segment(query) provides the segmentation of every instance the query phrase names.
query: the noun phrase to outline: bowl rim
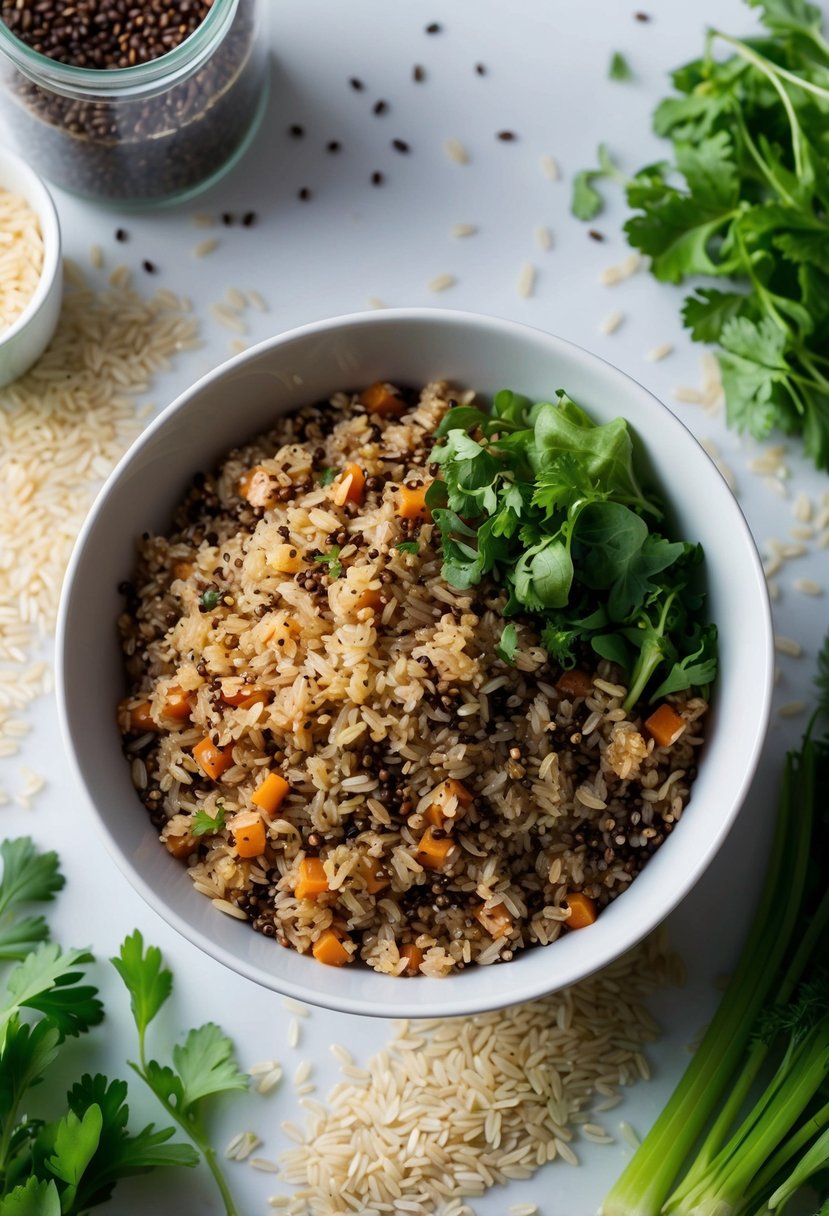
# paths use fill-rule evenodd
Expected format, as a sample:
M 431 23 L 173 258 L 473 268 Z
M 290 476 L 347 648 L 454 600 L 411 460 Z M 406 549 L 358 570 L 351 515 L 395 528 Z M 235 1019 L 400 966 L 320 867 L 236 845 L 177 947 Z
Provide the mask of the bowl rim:
M 181 393 L 151 421 L 118 462 L 99 491 L 79 533 L 64 577 L 56 629 L 56 692 L 60 729 L 71 766 L 110 857 L 152 910 L 189 942 L 239 975 L 281 995 L 343 1013 L 391 1018 L 414 1017 L 468 1016 L 539 998 L 584 980 L 636 946 L 663 921 L 697 885 L 733 827 L 755 775 L 769 727 L 773 694 L 774 648 L 770 599 L 758 549 L 740 506 L 714 462 L 684 422 L 633 377 L 597 354 L 537 327 L 491 315 L 450 309 L 411 307 L 343 314 L 310 322 L 267 338 L 207 372 Z M 763 652 L 756 657 L 765 667 L 754 735 L 727 814 L 721 817 L 691 868 L 678 869 L 672 889 L 660 906 L 642 908 L 637 931 L 620 947 L 609 941 L 592 959 L 570 967 L 560 983 L 557 977 L 551 986 L 540 970 L 506 986 L 496 985 L 485 996 L 465 997 L 460 987 L 451 995 L 452 976 L 431 983 L 446 986 L 447 998 L 413 999 L 410 1012 L 377 997 L 319 994 L 312 987 L 266 972 L 209 937 L 163 901 L 124 853 L 113 830 L 98 810 L 75 748 L 67 704 L 64 666 L 70 599 L 76 571 L 88 537 L 122 473 L 170 419 L 210 385 L 262 355 L 308 337 L 362 325 L 397 325 L 425 321 L 492 330 L 545 342 L 583 364 L 601 363 L 610 373 L 631 383 L 639 393 L 666 413 L 669 425 L 675 425 L 699 450 L 729 494 L 735 510 L 735 522 L 743 536 L 757 592 L 757 612 L 764 639 Z
M 5 346 L 12 342 L 24 331 L 46 303 L 59 272 L 61 256 L 61 230 L 57 211 L 50 192 L 43 180 L 19 155 L 0 145 L 0 189 L 10 190 L 4 183 L 8 167 L 24 182 L 22 189 L 14 188 L 27 202 L 38 218 L 43 242 L 43 264 L 37 286 L 28 303 L 10 327 L 0 332 L 0 346 Z

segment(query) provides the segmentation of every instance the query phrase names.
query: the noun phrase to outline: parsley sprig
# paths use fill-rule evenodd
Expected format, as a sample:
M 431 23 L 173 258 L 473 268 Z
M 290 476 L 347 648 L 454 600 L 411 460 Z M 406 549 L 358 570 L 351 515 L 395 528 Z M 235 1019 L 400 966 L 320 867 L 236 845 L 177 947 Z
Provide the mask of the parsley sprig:
M 506 618 L 522 612 L 538 617 L 543 645 L 562 668 L 573 668 L 585 646 L 622 667 L 628 678 L 627 708 L 634 706 L 646 692 L 650 701 L 691 687 L 704 688 L 716 674 L 716 627 L 701 621 L 704 596 L 697 586 L 702 553 L 699 545 L 666 539 L 655 527 L 662 518 L 660 506 L 642 491 L 634 468 L 632 438 L 623 418 L 599 426 L 562 391 L 555 402 L 536 403 L 508 390 L 496 394 L 491 415 L 470 406 L 448 411 L 437 428 L 431 459 L 441 467 L 442 477 L 429 487 L 427 501 L 442 538 L 443 576 L 452 586 L 467 590 L 489 575 L 507 591 Z M 505 628 L 497 652 L 506 663 L 514 659 L 518 632 Z
M 759 38 L 739 39 L 714 28 L 708 32 L 703 56 L 677 69 L 671 77 L 678 95 L 664 99 L 654 112 L 654 131 L 672 140 L 673 162 L 645 166 L 627 184 L 627 200 L 635 213 L 624 227 L 631 244 L 649 257 L 655 278 L 675 284 L 697 274 L 725 280 L 724 287 L 700 286 L 684 301 L 683 318 L 695 340 L 718 345 L 729 425 L 763 439 L 774 429 L 802 436 L 805 452 L 819 468 L 829 470 L 829 147 L 829 44 L 823 34 L 820 8 L 803 0 L 751 0 L 768 32 Z M 573 212 L 588 219 L 589 204 L 602 206 L 595 184 L 602 170 L 579 175 L 574 183 Z
M 328 553 L 319 553 L 312 558 L 316 562 L 327 565 L 329 577 L 333 580 L 338 579 L 342 573 L 342 564 L 339 559 L 339 555 L 341 550 L 341 546 L 334 544 Z
M 164 1166 L 195 1166 L 199 1157 L 189 1145 L 170 1142 L 175 1128 L 157 1129 L 151 1124 L 136 1134 L 128 1130 L 127 1083 L 87 1073 L 70 1087 L 62 1115 L 38 1117 L 29 1114 L 30 1092 L 44 1082 L 67 1051 L 67 1040 L 83 1035 L 102 1020 L 103 1010 L 96 987 L 86 982 L 85 968 L 95 961 L 87 949 L 63 948 L 48 940 L 49 926 L 42 916 L 28 914 L 29 905 L 49 903 L 63 884 L 55 852 L 40 853 L 28 837 L 0 842 L 3 870 L 0 885 L 0 958 L 18 961 L 8 974 L 0 1001 L 0 1215 L 5 1216 L 78 1216 L 109 1200 L 119 1179 Z M 55 1092 L 43 1086 L 40 1110 L 55 1108 Z
M 248 1079 L 237 1066 L 232 1042 L 217 1025 L 210 1023 L 189 1031 L 183 1044 L 173 1047 L 171 1065 L 147 1058 L 146 1031 L 172 993 L 173 973 L 164 966 L 160 949 L 150 945 L 145 949 L 141 932 L 136 930 L 122 942 L 119 955 L 111 960 L 130 994 L 131 1009 L 138 1033 L 138 1061 L 130 1065 L 153 1092 L 169 1116 L 185 1133 L 201 1153 L 213 1176 L 225 1206 L 226 1216 L 240 1216 L 220 1166 L 218 1156 L 210 1142 L 206 1122 L 209 1108 L 218 1095 L 247 1089 Z

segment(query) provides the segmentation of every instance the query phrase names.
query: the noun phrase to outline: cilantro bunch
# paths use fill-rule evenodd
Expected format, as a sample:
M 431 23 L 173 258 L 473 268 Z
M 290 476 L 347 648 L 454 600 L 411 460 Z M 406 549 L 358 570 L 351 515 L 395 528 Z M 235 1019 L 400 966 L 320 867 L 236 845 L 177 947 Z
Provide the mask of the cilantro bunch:
M 495 396 L 491 415 L 467 405 L 449 410 L 438 427 L 431 459 L 441 466 L 442 477 L 431 484 L 426 499 L 442 538 L 444 579 L 456 588 L 467 589 L 488 576 L 506 589 L 505 617 L 527 613 L 536 618 L 544 647 L 562 668 L 573 668 L 587 648 L 622 667 L 628 679 L 628 710 L 646 693 L 651 700 L 694 686 L 705 687 L 716 674 L 716 628 L 701 621 L 704 597 L 696 582 L 702 555 L 699 545 L 666 539 L 656 528 L 663 516 L 658 504 L 643 492 L 635 472 L 632 436 L 623 418 L 599 426 L 562 391 L 555 402 L 535 403 L 506 389 Z M 513 659 L 519 638 L 514 622 L 505 626 L 498 653 L 506 662 Z
M 763 439 L 773 428 L 802 436 L 805 451 L 817 467 L 829 470 L 829 68 L 829 42 L 823 37 L 820 8 L 801 0 L 747 0 L 759 13 L 767 34 L 740 40 L 713 28 L 707 34 L 704 55 L 673 72 L 672 81 L 679 95 L 664 99 L 654 113 L 654 130 L 673 141 L 673 161 L 644 167 L 627 185 L 627 200 L 636 213 L 624 227 L 630 243 L 651 259 L 651 272 L 660 280 L 678 284 L 689 276 L 710 276 L 728 280 L 724 288 L 700 287 L 684 301 L 683 318 L 695 340 L 718 344 L 729 424 Z M 605 164 L 586 175 L 588 183 L 613 174 Z M 576 200 L 584 212 L 583 184 Z

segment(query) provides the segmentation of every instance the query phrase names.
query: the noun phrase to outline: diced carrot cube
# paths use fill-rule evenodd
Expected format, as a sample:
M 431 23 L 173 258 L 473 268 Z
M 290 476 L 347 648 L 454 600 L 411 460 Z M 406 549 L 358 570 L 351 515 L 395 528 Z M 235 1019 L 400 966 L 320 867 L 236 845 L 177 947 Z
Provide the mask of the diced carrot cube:
M 275 772 L 271 772 L 258 787 L 251 796 L 251 802 L 270 816 L 277 811 L 290 789 L 289 783 L 279 774 Z
M 364 880 L 366 889 L 369 894 L 375 894 L 389 886 L 390 880 L 377 858 L 366 857 L 363 862 L 361 869 L 362 876 Z
M 415 943 L 409 943 L 399 948 L 400 959 L 406 959 L 407 965 L 403 974 L 411 976 L 417 974 L 423 959 L 423 952 Z
M 441 783 L 435 792 L 434 801 L 425 812 L 424 819 L 433 826 L 440 828 L 450 825 L 462 810 L 468 808 L 474 800 L 472 793 L 459 780 L 450 778 Z M 453 815 L 447 815 L 447 808 L 454 802 Z
M 348 502 L 362 503 L 364 499 L 366 478 L 363 469 L 355 463 L 349 463 L 331 486 L 331 497 L 335 504 L 341 506 Z
M 582 670 L 576 668 L 571 670 L 563 672 L 556 683 L 557 690 L 568 696 L 577 697 L 587 697 L 593 689 L 593 680 L 587 673 Z
M 163 715 L 174 720 L 181 721 L 189 718 L 191 713 L 191 694 L 185 691 L 180 686 L 170 686 L 167 691 L 163 707 Z
M 306 857 L 299 864 L 298 871 L 299 875 L 295 890 L 295 894 L 298 899 L 306 899 L 313 898 L 329 889 L 329 885 L 322 861 L 315 857 Z
M 163 843 L 170 854 L 175 858 L 179 860 L 184 860 L 193 852 L 196 846 L 192 837 L 188 833 L 177 835 L 169 835 L 165 837 Z
M 254 704 L 268 702 L 268 692 L 248 686 L 244 686 L 233 693 L 222 692 L 222 700 L 228 705 L 241 708 L 248 708 Z
M 358 399 L 370 412 L 384 416 L 389 415 L 398 416 L 405 412 L 405 404 L 389 386 L 382 382 L 376 382 L 361 392 Z
M 425 520 L 431 519 L 431 513 L 425 501 L 426 494 L 429 486 L 425 484 L 412 488 L 404 484 L 399 487 L 396 503 L 396 513 L 399 517 L 412 520 L 416 519 Z
M 473 911 L 474 916 L 485 930 L 494 940 L 509 935 L 513 927 L 512 917 L 504 904 L 500 902 L 490 907 L 482 905 Z
M 667 703 L 663 703 L 648 718 L 644 724 L 644 728 L 651 735 L 658 747 L 668 747 L 677 741 L 685 729 L 687 722 Z
M 450 837 L 436 838 L 432 828 L 428 828 L 421 838 L 416 855 L 416 860 L 426 869 L 439 870 L 443 868 L 454 843 Z
M 229 744 L 223 748 L 216 747 L 209 736 L 205 736 L 193 749 L 193 755 L 205 775 L 216 781 L 233 763 L 232 752 L 234 744 Z
M 260 856 L 265 851 L 266 841 L 266 832 L 264 823 L 259 816 L 244 812 L 235 816 L 229 821 L 228 826 L 233 833 L 236 850 L 239 856 L 243 858 L 251 858 Z
M 304 560 L 297 547 L 289 543 L 281 543 L 274 546 L 269 555 L 269 563 L 278 573 L 297 573 L 305 564 Z
M 582 892 L 572 892 L 566 896 L 565 902 L 570 911 L 570 917 L 564 923 L 567 928 L 573 930 L 585 928 L 596 921 L 598 913 L 595 901 Z
M 142 701 L 135 705 L 131 704 L 132 698 L 125 698 L 118 704 L 118 721 L 123 725 L 126 720 L 128 732 L 138 734 L 150 731 L 157 731 L 161 728 L 155 723 L 151 715 L 151 705 L 149 700 Z
M 315 959 L 324 964 L 332 966 L 342 966 L 350 962 L 351 956 L 335 932 L 326 928 L 312 947 L 312 952 Z
M 356 612 L 368 607 L 375 612 L 381 611 L 384 605 L 384 601 L 380 591 L 373 589 L 367 589 L 357 595 L 350 607 L 350 610 Z

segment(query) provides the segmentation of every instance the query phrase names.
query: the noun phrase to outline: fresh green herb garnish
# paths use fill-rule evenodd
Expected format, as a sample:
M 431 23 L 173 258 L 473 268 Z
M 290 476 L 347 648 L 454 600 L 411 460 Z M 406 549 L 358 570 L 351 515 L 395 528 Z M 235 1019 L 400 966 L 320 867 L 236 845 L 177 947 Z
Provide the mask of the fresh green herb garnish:
M 341 576 L 342 570 L 342 565 L 339 559 L 339 555 L 342 548 L 338 545 L 333 545 L 331 549 L 328 553 L 315 555 L 313 560 L 319 563 L 327 564 L 328 568 L 328 574 L 332 580 L 336 580 Z
M 634 74 L 629 64 L 623 54 L 617 51 L 613 53 L 608 70 L 608 77 L 613 80 L 618 81 L 627 81 L 632 79 Z
M 69 1088 L 64 1111 L 56 1118 L 31 1116 L 28 1112 L 31 1091 L 45 1080 L 57 1062 L 59 1067 L 68 1048 L 67 1039 L 84 1034 L 101 1021 L 104 1012 L 95 987 L 85 982 L 85 967 L 94 961 L 88 950 L 62 949 L 48 940 L 48 926 L 42 916 L 25 915 L 26 905 L 50 902 L 63 883 L 55 853 L 39 853 L 30 839 L 23 838 L 0 843 L 3 866 L 0 894 L 2 958 L 21 960 L 8 974 L 0 1005 L 0 1216 L 78 1216 L 109 1200 L 119 1180 L 161 1166 L 195 1166 L 199 1157 L 188 1144 L 168 1142 L 175 1133 L 173 1127 L 157 1130 L 151 1124 L 135 1135 L 128 1130 L 127 1084 L 101 1075 L 84 1075 Z M 54 1089 L 42 1089 L 39 1110 L 54 1105 Z M 11 911 L 18 917 L 12 928 L 5 924 Z
M 164 965 L 160 950 L 153 946 L 144 947 L 142 935 L 137 929 L 122 944 L 119 955 L 111 960 L 130 994 L 131 1008 L 138 1033 L 138 1062 L 130 1065 L 154 1093 L 169 1116 L 200 1150 L 213 1176 L 224 1202 L 226 1216 L 240 1216 L 220 1167 L 218 1156 L 210 1144 L 206 1124 L 207 1108 L 218 1095 L 247 1089 L 248 1079 L 237 1067 L 232 1043 L 215 1024 L 209 1023 L 188 1032 L 184 1043 L 173 1048 L 172 1067 L 147 1058 L 145 1039 L 147 1029 L 171 994 L 173 975 Z
M 401 552 L 409 554 L 417 554 L 419 551 L 419 543 L 416 541 L 404 541 L 397 543 L 395 547 Z
M 704 688 L 716 674 L 716 628 L 699 622 L 704 598 L 695 585 L 702 551 L 691 543 L 668 540 L 654 529 L 662 511 L 642 492 L 634 468 L 631 436 L 623 418 L 599 426 L 561 391 L 557 403 L 538 403 L 506 390 L 496 395 L 491 416 L 469 406 L 452 409 L 441 421 L 431 459 L 442 467 L 442 479 L 431 484 L 426 499 L 442 537 L 443 576 L 451 585 L 466 590 L 488 574 L 507 589 L 506 616 L 522 611 L 539 616 L 543 644 L 562 668 L 575 667 L 580 648 L 588 644 L 597 655 L 621 665 L 628 677 L 628 709 L 648 691 L 649 700 L 694 686 Z
M 583 170 L 576 174 L 573 181 L 573 191 L 571 205 L 571 211 L 576 218 L 587 221 L 595 218 L 603 209 L 604 201 L 601 195 L 594 187 L 595 182 L 603 180 L 612 180 L 624 185 L 627 180 L 614 163 L 603 143 L 598 146 L 598 159 L 599 165 L 598 169 Z
M 786 1210 L 790 1199 L 808 1183 L 820 1183 L 822 1200 L 827 1198 L 829 1157 L 829 887 L 826 860 L 829 855 L 829 823 L 825 795 L 829 777 L 829 636 L 819 663 L 820 704 L 799 749 L 786 757 L 771 857 L 754 925 L 727 990 L 689 1066 L 663 1111 L 602 1205 L 603 1216 L 753 1216 Z
M 330 467 L 325 467 L 321 472 L 319 480 L 321 486 L 326 487 L 334 481 L 338 474 L 338 469 Z
M 191 818 L 190 829 L 191 835 L 195 837 L 211 834 L 216 834 L 222 831 L 225 825 L 225 809 L 221 803 L 217 803 L 216 815 L 212 818 L 204 808 L 198 808 Z
M 220 598 L 220 594 L 218 590 L 214 589 L 208 589 L 201 595 L 200 604 L 203 611 L 209 611 L 213 609 L 218 605 Z
M 496 647 L 496 653 L 501 660 L 513 666 L 517 649 L 517 642 L 518 638 L 517 631 L 515 624 L 510 622 L 504 626 L 499 643 Z
M 694 340 L 718 345 L 729 425 L 763 439 L 774 429 L 802 436 L 806 453 L 819 468 L 829 470 L 829 150 L 829 44 L 821 32 L 821 10 L 803 0 L 751 0 L 768 32 L 763 37 L 741 40 L 715 29 L 708 32 L 703 56 L 674 71 L 672 79 L 678 94 L 661 101 L 654 114 L 654 131 L 673 142 L 673 163 L 645 166 L 627 185 L 627 201 L 636 213 L 624 226 L 630 243 L 649 257 L 652 273 L 659 280 L 680 284 L 687 276 L 705 275 L 725 280 L 724 289 L 703 285 L 685 299 L 683 318 Z M 573 213 L 591 219 L 583 204 Z

